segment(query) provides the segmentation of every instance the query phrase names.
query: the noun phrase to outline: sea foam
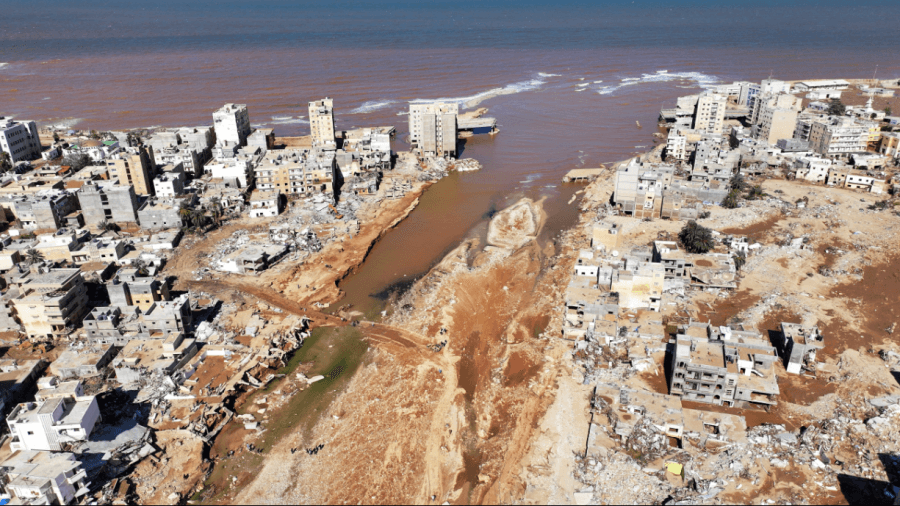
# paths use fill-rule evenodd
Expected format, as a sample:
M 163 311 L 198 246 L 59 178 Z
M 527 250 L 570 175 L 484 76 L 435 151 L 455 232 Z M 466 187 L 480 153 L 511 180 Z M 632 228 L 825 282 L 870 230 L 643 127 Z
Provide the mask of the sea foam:
M 473 95 L 465 97 L 448 97 L 436 99 L 440 101 L 457 103 L 461 108 L 472 108 L 477 106 L 484 101 L 498 96 L 514 94 L 538 89 L 546 83 L 546 78 L 538 74 L 537 78 L 514 83 L 501 87 L 492 89 Z
M 349 112 L 351 114 L 363 114 L 368 113 L 382 109 L 387 107 L 397 102 L 398 101 L 392 100 L 374 100 L 365 102 L 363 104 Z
M 273 116 L 271 120 L 267 124 L 274 125 L 301 124 L 307 124 L 310 122 L 301 116 L 293 117 L 295 116 Z
M 638 78 L 623 78 L 619 84 L 602 87 L 597 90 L 597 94 L 608 95 L 613 93 L 624 87 L 647 83 L 678 81 L 694 81 L 695 85 L 704 88 L 710 88 L 720 81 L 718 77 L 697 72 L 677 72 L 671 73 L 667 71 L 659 71 L 652 74 L 644 74 Z

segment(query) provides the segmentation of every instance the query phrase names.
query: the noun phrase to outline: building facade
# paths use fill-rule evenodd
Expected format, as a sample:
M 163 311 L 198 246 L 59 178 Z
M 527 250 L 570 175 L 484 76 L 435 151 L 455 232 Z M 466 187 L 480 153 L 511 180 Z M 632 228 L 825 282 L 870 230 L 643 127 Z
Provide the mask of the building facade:
M 138 199 L 133 186 L 117 184 L 113 182 L 98 182 L 88 181 L 78 190 L 77 195 L 82 211 L 85 224 L 91 226 L 96 226 L 105 221 L 120 224 L 137 224 L 137 217 Z
M 326 149 L 336 149 L 333 107 L 333 100 L 327 97 L 321 100 L 309 102 L 308 107 L 310 127 L 313 145 Z
M 34 121 L 22 122 L 17 122 L 9 118 L 0 117 L 0 151 L 5 152 L 9 154 L 11 162 L 15 163 L 19 161 L 27 161 L 41 158 L 41 145 L 36 125 Z
M 693 128 L 711 134 L 721 134 L 723 128 L 727 98 L 726 96 L 714 93 L 704 93 L 698 98 L 695 110 Z
M 111 176 L 117 179 L 122 186 L 132 185 L 137 195 L 154 195 L 153 179 L 156 169 L 156 165 L 152 146 L 143 146 L 138 148 L 129 148 L 126 152 L 107 162 Z
M 21 294 L 19 298 L 13 301 L 16 313 L 30 339 L 54 338 L 67 336 L 81 320 L 88 308 L 87 290 L 80 269 L 49 269 L 39 266 L 34 266 L 33 271 L 13 281 Z
M 217 144 L 230 145 L 245 146 L 247 137 L 251 132 L 250 122 L 248 109 L 245 104 L 225 104 L 223 107 L 213 112 L 214 127 L 217 141 Z
M 437 156 L 456 156 L 457 123 L 459 108 L 458 104 L 454 103 L 434 101 L 435 102 L 411 102 L 409 113 L 409 127 L 411 144 L 426 154 L 431 154 Z

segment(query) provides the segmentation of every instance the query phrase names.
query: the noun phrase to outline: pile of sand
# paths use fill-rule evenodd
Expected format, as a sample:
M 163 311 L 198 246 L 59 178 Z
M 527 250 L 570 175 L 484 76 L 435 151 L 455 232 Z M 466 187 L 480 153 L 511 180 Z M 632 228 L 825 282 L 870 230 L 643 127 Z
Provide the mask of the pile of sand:
M 523 198 L 510 207 L 496 214 L 490 222 L 487 237 L 487 244 L 494 246 L 507 249 L 517 249 L 535 239 L 543 222 L 543 210 L 540 202 L 535 202 L 527 198 Z

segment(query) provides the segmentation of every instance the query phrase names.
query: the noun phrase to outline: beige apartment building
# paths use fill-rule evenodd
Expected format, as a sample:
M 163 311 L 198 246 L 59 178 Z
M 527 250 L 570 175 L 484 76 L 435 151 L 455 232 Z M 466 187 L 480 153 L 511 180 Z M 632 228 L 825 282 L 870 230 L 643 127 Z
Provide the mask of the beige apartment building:
M 32 271 L 13 281 L 21 295 L 13 303 L 17 315 L 29 338 L 33 339 L 62 337 L 68 335 L 75 326 L 80 323 L 88 307 L 87 291 L 80 269 L 48 269 L 42 266 L 34 266 Z
M 821 155 L 834 158 L 852 153 L 867 152 L 869 133 L 868 126 L 861 125 L 849 118 L 830 117 L 823 120 L 814 122 L 810 125 L 809 136 L 810 149 Z
M 433 101 L 433 102 L 410 102 L 409 120 L 410 142 L 424 153 L 439 156 L 456 156 L 457 124 L 459 109 L 458 103 Z
M 308 110 L 311 133 L 314 146 L 332 150 L 336 148 L 333 109 L 333 99 L 327 97 L 321 100 L 310 102 Z
M 278 191 L 288 195 L 320 193 L 333 194 L 333 183 L 335 175 L 335 151 L 294 149 L 268 151 L 255 170 L 257 189 L 264 191 Z
M 727 100 L 727 96 L 715 93 L 706 93 L 699 96 L 697 102 L 695 111 L 693 129 L 700 130 L 712 134 L 722 134 Z
M 772 145 L 776 144 L 779 139 L 792 139 L 797 123 L 797 119 L 801 109 L 801 99 L 790 94 L 780 94 L 766 99 L 761 106 L 756 127 L 756 138 L 764 141 Z
M 128 152 L 107 162 L 111 175 L 116 178 L 122 186 L 132 185 L 137 195 L 154 195 L 153 178 L 156 166 L 152 147 L 143 146 L 139 148 L 130 148 Z

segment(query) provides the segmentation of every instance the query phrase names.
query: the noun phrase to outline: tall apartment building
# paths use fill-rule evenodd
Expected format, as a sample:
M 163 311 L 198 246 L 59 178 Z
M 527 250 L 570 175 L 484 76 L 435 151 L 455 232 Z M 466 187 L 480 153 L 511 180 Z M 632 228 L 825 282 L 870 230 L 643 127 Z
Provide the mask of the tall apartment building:
M 868 144 L 869 132 L 869 125 L 862 125 L 849 118 L 839 117 L 830 117 L 811 123 L 809 131 L 809 137 L 810 149 L 821 155 L 834 158 L 852 153 L 866 152 Z
M 678 127 L 672 127 L 668 132 L 666 148 L 666 156 L 671 157 L 677 160 L 685 160 L 687 157 L 687 138 Z
M 782 139 L 789 139 L 793 137 L 801 107 L 801 99 L 790 94 L 779 94 L 766 99 L 761 105 L 755 128 L 756 138 L 773 145 Z
M 744 106 L 751 107 L 754 100 L 761 90 L 761 86 L 759 83 L 745 82 L 740 82 L 740 90 L 738 100 L 738 104 Z
M 706 93 L 699 96 L 695 110 L 693 128 L 711 134 L 722 134 L 727 98 L 726 96 L 714 93 Z
M 333 109 L 333 100 L 327 97 L 321 100 L 309 102 L 308 107 L 310 127 L 313 145 L 325 149 L 336 149 Z
M 20 297 L 13 302 L 17 315 L 29 338 L 34 339 L 63 337 L 69 334 L 72 328 L 81 322 L 88 307 L 87 291 L 80 269 L 50 269 L 40 266 L 33 266 L 33 270 L 12 282 L 19 289 Z
M 439 156 L 455 156 L 457 140 L 457 122 L 459 107 L 457 103 L 451 103 L 436 101 L 432 102 L 410 102 L 409 120 L 410 142 L 424 153 Z
M 156 169 L 156 165 L 153 148 L 149 146 L 143 146 L 138 148 L 129 148 L 126 152 L 107 162 L 111 175 L 117 179 L 122 186 L 132 185 L 137 195 L 154 195 L 153 179 Z
M 104 221 L 121 224 L 134 224 L 138 222 L 136 211 L 138 207 L 138 199 L 133 186 L 117 184 L 116 182 L 100 182 L 88 181 L 78 190 L 77 194 L 85 224 L 91 226 L 96 226 Z
M 36 125 L 34 121 L 22 122 L 18 122 L 14 121 L 10 118 L 0 117 L 0 151 L 8 153 L 12 162 L 33 160 L 41 157 L 41 145 Z
M 214 127 L 217 141 L 217 144 L 245 146 L 247 137 L 251 132 L 249 113 L 246 104 L 225 104 L 223 107 L 213 112 Z

